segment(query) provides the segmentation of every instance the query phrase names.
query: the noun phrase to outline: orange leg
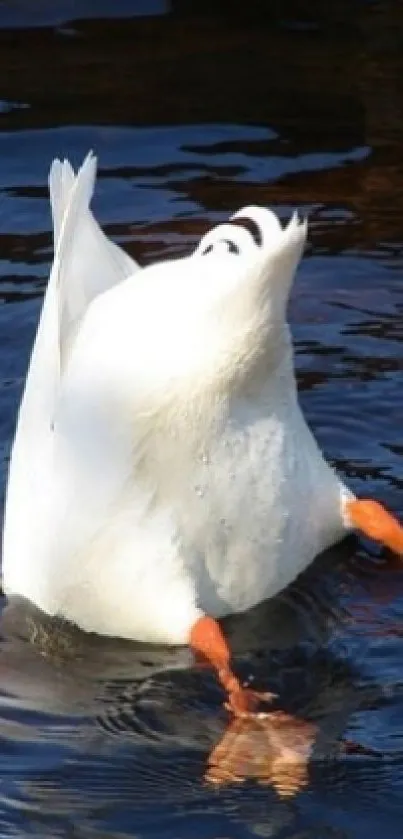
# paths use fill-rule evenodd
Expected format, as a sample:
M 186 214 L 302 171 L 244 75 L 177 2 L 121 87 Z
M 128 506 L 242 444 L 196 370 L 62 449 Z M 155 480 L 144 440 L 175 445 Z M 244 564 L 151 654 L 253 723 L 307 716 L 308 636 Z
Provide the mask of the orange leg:
M 229 697 L 225 707 L 238 717 L 245 717 L 255 712 L 261 701 L 270 702 L 275 696 L 269 692 L 262 693 L 243 687 L 231 669 L 231 656 L 230 649 L 219 625 L 213 618 L 204 615 L 193 626 L 190 637 L 190 645 L 194 652 L 209 662 L 217 672 L 218 679 Z
M 378 541 L 397 554 L 403 555 L 403 528 L 395 517 L 391 514 L 379 503 L 371 499 L 359 499 L 346 502 L 346 512 L 352 527 L 360 531 L 366 536 L 373 540 Z

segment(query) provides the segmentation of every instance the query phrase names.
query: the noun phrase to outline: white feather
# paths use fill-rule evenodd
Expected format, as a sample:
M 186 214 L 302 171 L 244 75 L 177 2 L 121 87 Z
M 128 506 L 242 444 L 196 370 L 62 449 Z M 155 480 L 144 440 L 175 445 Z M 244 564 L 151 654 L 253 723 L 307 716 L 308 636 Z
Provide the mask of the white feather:
M 93 192 L 96 170 L 96 158 L 90 153 L 85 160 L 76 178 L 68 161 L 53 161 L 49 179 L 52 211 L 54 222 L 55 257 L 54 274 L 58 286 L 59 308 L 59 337 L 61 364 L 64 364 L 65 356 L 79 327 L 80 322 L 90 303 L 96 296 L 137 271 L 138 266 L 125 252 L 107 239 L 94 219 L 89 207 Z

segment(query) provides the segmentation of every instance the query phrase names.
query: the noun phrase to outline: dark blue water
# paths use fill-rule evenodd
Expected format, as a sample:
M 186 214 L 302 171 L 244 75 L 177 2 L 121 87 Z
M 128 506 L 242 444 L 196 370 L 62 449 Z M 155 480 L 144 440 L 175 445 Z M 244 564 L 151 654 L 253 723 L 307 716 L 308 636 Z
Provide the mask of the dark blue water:
M 356 492 L 375 496 L 403 516 L 403 103 L 402 12 L 398 3 L 289 0 L 280 3 L 176 2 L 12 0 L 0 3 L 0 63 L 2 100 L 0 110 L 0 439 L 3 485 L 15 417 L 51 257 L 51 229 L 46 182 L 50 160 L 59 154 L 78 164 L 91 147 L 99 155 L 99 178 L 93 207 L 107 232 L 143 263 L 172 254 L 185 254 L 210 225 L 246 203 L 272 205 L 285 218 L 295 206 L 310 215 L 310 243 L 294 289 L 290 310 L 302 404 L 324 450 Z M 19 605 L 4 608 L 0 652 L 0 836 L 184 839 L 248 839 L 255 836 L 282 839 L 401 839 L 403 813 L 403 571 L 399 562 L 372 546 L 352 539 L 318 560 L 296 584 L 271 603 L 227 622 L 238 672 L 280 695 L 281 706 L 318 724 L 318 736 L 309 766 L 309 783 L 293 797 L 282 799 L 273 788 L 253 781 L 214 789 L 203 780 L 207 756 L 225 730 L 226 716 L 213 674 L 195 665 L 187 650 L 158 649 L 87 637 Z

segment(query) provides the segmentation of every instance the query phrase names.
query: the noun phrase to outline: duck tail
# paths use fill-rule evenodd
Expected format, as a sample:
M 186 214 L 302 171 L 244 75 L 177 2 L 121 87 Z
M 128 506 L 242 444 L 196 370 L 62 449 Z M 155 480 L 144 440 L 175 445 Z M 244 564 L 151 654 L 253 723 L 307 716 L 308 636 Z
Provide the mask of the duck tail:
M 56 249 L 60 234 L 63 219 L 71 191 L 75 181 L 75 173 L 69 161 L 65 159 L 62 161 L 55 159 L 51 166 L 48 179 L 50 196 L 51 209 L 53 222 L 54 244 L 54 249 Z
M 65 367 L 68 356 L 86 310 L 94 298 L 137 271 L 139 266 L 119 247 L 107 238 L 92 215 L 90 204 L 94 191 L 97 163 L 96 157 L 90 151 L 76 175 L 68 161 L 54 160 L 49 177 L 50 196 L 54 230 L 55 257 L 48 289 L 53 285 L 58 299 L 58 318 L 60 373 Z

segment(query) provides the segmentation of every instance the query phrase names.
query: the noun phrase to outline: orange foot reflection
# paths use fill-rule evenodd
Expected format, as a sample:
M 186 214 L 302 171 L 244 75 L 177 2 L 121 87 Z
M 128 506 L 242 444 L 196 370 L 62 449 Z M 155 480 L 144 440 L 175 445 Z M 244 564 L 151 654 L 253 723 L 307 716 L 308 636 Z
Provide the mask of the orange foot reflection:
M 316 734 L 316 726 L 280 711 L 264 714 L 252 714 L 233 718 L 220 742 L 209 756 L 205 780 L 216 785 L 222 785 L 230 783 L 240 783 L 248 779 L 253 779 L 264 785 L 272 785 L 281 797 L 292 797 L 308 783 L 308 765 Z

